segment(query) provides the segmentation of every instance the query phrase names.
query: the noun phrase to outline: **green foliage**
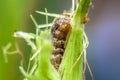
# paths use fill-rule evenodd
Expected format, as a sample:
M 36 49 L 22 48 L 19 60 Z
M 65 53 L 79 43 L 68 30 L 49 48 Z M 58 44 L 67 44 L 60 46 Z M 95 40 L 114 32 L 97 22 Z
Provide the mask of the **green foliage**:
M 82 62 L 82 57 L 79 59 L 78 59 L 80 55 L 81 53 L 82 55 L 83 49 L 83 43 L 82 45 L 83 39 L 83 29 L 81 28 L 80 27 L 83 27 L 81 26 L 79 27 L 75 27 L 72 29 L 68 42 L 66 47 L 62 63 L 61 64 L 61 70 L 60 68 L 61 72 L 62 78 L 61 80 L 81 80 L 82 78 L 82 64 L 83 60 Z
M 88 10 L 91 2 L 91 0 L 80 0 L 79 4 L 73 17 L 71 21 L 71 25 L 75 26 L 79 26 L 80 28 L 80 24 L 81 25 L 83 20 L 84 20 L 85 17 L 87 17 Z
M 62 80 L 82 80 L 83 68 L 84 70 L 83 65 L 83 59 L 82 54 L 83 56 L 84 49 L 86 49 L 86 45 L 85 47 L 84 44 L 87 44 L 85 40 L 84 42 L 84 36 L 85 38 L 84 31 L 84 23 L 82 23 L 82 22 L 87 15 L 88 9 L 90 4 L 90 0 L 80 0 L 79 4 L 71 21 L 72 29 L 70 33 L 70 34 L 67 44 L 64 55 L 61 65 L 60 71 L 61 71 Z M 86 57 L 85 54 L 84 56 Z
M 41 44 L 40 44 L 41 46 L 40 50 L 41 48 L 41 50 L 38 57 L 38 66 L 35 72 L 35 76 L 39 77 L 40 79 L 41 80 L 56 80 L 60 77 L 58 77 L 58 73 L 56 71 L 53 67 L 50 61 L 50 59 L 52 51 L 52 43 L 50 39 L 48 37 L 50 36 L 49 33 L 48 29 L 46 30 L 40 34 L 40 38 L 42 39 L 39 39 L 39 40 Z
M 23 32 L 16 32 L 14 36 L 16 37 L 20 37 L 25 39 L 28 44 L 29 45 L 31 46 L 33 54 L 32 55 L 29 62 L 30 62 L 29 68 L 27 72 L 26 72 L 21 64 L 20 69 L 22 73 L 26 78 L 28 80 L 82 80 L 83 76 L 82 77 L 83 69 L 83 60 L 84 59 L 86 59 L 86 56 L 83 58 L 83 54 L 84 54 L 87 46 L 87 39 L 84 30 L 84 23 L 82 23 L 82 22 L 87 15 L 88 9 L 90 4 L 90 0 L 80 0 L 79 5 L 78 5 L 74 15 L 73 14 L 73 18 L 71 20 L 71 24 L 72 28 L 70 32 L 68 38 L 67 36 L 67 41 L 64 54 L 63 57 L 63 59 L 61 63 L 60 67 L 58 71 L 54 68 L 50 61 L 50 59 L 52 51 L 52 42 L 50 36 L 51 33 L 50 32 L 51 28 L 47 28 L 49 25 L 50 26 L 51 25 L 47 24 L 43 26 L 44 25 L 38 25 L 32 16 L 31 17 L 34 23 L 35 23 L 36 29 L 36 34 L 27 33 Z M 65 17 L 65 16 L 53 14 L 47 13 L 47 9 L 46 12 L 37 12 L 44 15 L 46 15 L 46 18 L 47 20 L 49 15 L 60 18 L 61 17 Z M 47 23 L 49 22 L 46 20 L 46 24 Z M 45 28 L 42 27 L 46 27 L 46 28 Z M 34 64 L 31 64 L 32 63 Z
M 52 49 L 52 43 L 50 39 L 49 38 L 50 34 L 50 30 L 48 29 L 44 30 L 46 31 L 42 31 L 39 33 L 41 34 L 36 37 L 38 38 L 35 38 L 37 42 L 38 48 L 36 45 L 36 49 L 35 52 L 37 51 L 38 51 L 38 55 L 37 56 L 39 57 L 35 57 L 33 60 L 34 62 L 37 61 L 37 68 L 35 68 L 34 73 L 35 73 L 34 75 L 30 75 L 30 73 L 27 73 L 24 71 L 22 65 L 20 68 L 21 71 L 28 80 L 57 80 L 59 77 L 58 73 L 56 71 L 53 67 L 50 61 L 50 56 L 52 52 L 51 53 Z M 18 37 L 18 33 L 16 36 Z M 26 38 L 28 39 L 27 36 Z M 35 54 L 37 53 L 33 53 Z

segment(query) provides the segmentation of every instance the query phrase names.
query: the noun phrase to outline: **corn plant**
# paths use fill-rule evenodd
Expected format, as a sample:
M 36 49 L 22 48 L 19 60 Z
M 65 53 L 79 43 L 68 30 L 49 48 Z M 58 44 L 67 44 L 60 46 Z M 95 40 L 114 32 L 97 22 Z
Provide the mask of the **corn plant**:
M 88 40 L 88 39 L 84 30 L 85 23 L 88 21 L 87 15 L 91 1 L 89 0 L 82 0 L 78 1 L 72 0 L 72 7 L 69 12 L 65 12 L 62 14 L 48 13 L 46 8 L 45 11 L 46 12 L 36 11 L 36 12 L 42 15 L 45 15 L 46 17 L 46 24 L 41 25 L 37 24 L 37 23 L 32 15 L 30 15 L 30 16 L 34 23 L 36 28 L 36 33 L 28 33 L 20 31 L 15 32 L 14 36 L 17 37 L 24 38 L 28 45 L 31 46 L 32 52 L 33 53 L 29 61 L 30 66 L 32 62 L 32 67 L 25 71 L 22 65 L 19 66 L 20 70 L 25 77 L 25 80 L 85 80 L 85 76 L 86 66 L 88 66 L 92 79 L 93 80 L 93 76 L 87 61 L 86 56 L 86 48 L 87 48 L 89 43 Z M 66 16 L 70 18 L 70 22 L 71 30 L 70 30 L 68 35 L 67 36 L 65 47 L 65 50 L 58 70 L 57 71 L 51 63 L 51 58 L 52 50 L 53 46 L 51 36 L 51 27 L 54 23 L 54 20 L 52 23 L 48 23 L 48 19 L 49 15 L 50 17 L 61 18 L 65 18 Z M 34 43 L 33 41 L 34 39 Z M 30 67 L 29 65 L 28 67 Z

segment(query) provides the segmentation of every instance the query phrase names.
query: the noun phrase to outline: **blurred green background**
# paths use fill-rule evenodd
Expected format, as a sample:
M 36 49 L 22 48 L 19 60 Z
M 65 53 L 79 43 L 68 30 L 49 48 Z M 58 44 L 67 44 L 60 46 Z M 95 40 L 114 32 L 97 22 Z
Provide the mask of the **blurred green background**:
M 71 0 L 0 0 L 0 80 L 22 80 L 23 78 L 22 74 L 20 72 L 18 66 L 19 68 L 21 57 L 18 55 L 8 55 L 8 63 L 5 63 L 3 54 L 2 49 L 2 47 L 7 45 L 10 41 L 13 45 L 10 50 L 14 50 L 16 41 L 19 45 L 20 50 L 21 50 L 24 55 L 24 64 L 25 68 L 27 68 L 29 56 L 31 52 L 29 46 L 27 46 L 27 45 L 23 39 L 15 39 L 13 36 L 14 31 L 18 30 L 22 31 L 31 32 L 35 32 L 35 27 L 29 16 L 31 14 L 35 17 L 36 21 L 40 24 L 44 24 L 45 22 L 45 16 L 35 13 L 36 10 L 44 11 L 45 8 L 48 8 L 48 12 L 57 13 L 61 13 L 65 10 L 69 10 L 71 6 Z M 95 80 L 120 80 L 120 53 L 120 9 L 119 11 L 120 5 L 120 1 L 118 0 L 92 0 L 94 8 L 90 8 L 89 17 L 90 17 L 90 21 L 86 26 L 86 31 L 90 41 L 90 44 L 87 50 L 87 55 L 89 63 L 93 72 L 93 73 Z M 53 18 L 49 18 L 49 22 L 50 22 L 54 19 Z M 90 80 L 88 74 L 87 72 L 87 79 Z

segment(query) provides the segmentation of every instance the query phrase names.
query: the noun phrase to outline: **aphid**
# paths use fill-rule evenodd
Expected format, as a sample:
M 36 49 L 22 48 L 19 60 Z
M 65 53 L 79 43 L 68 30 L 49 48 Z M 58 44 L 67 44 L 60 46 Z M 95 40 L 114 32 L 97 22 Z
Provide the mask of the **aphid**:
M 54 24 L 53 24 L 51 32 L 52 34 L 53 48 L 52 53 L 51 62 L 56 69 L 58 70 L 59 67 L 62 59 L 63 54 L 65 49 L 66 39 L 68 35 L 71 28 L 70 22 L 70 18 L 57 18 L 54 22 Z

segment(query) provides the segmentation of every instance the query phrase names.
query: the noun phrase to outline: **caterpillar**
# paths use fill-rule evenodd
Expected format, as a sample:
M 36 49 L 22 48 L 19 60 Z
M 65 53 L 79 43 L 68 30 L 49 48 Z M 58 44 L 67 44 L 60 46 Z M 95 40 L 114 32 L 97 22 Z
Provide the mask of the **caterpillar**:
M 51 30 L 52 37 L 53 47 L 52 51 L 51 62 L 54 67 L 54 68 L 58 70 L 63 56 L 65 48 L 65 45 L 67 41 L 67 37 L 69 33 L 69 32 L 71 29 L 72 28 L 70 24 L 70 18 L 68 17 L 64 18 L 59 18 L 55 19 L 54 23 Z

